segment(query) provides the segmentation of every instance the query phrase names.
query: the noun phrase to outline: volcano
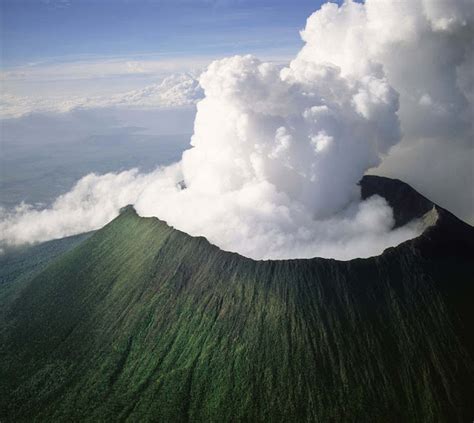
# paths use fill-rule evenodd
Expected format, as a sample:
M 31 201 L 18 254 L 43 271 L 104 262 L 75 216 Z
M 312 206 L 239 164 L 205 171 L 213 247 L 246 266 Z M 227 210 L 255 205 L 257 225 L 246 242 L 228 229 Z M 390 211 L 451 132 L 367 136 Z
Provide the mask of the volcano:
M 420 236 L 388 249 L 376 257 L 343 261 L 323 258 L 257 261 L 219 249 L 204 238 L 190 236 L 172 228 L 158 218 L 140 218 L 131 206 L 124 208 L 116 219 L 93 234 L 45 243 L 17 253 L 10 253 L 2 259 L 0 294 L 0 422 L 38 421 L 59 422 L 63 421 L 256 422 L 331 422 L 471 421 L 474 416 L 474 229 L 399 180 L 365 175 L 360 184 L 363 199 L 377 194 L 385 198 L 393 209 L 397 227 L 415 218 L 424 219 L 427 228 Z

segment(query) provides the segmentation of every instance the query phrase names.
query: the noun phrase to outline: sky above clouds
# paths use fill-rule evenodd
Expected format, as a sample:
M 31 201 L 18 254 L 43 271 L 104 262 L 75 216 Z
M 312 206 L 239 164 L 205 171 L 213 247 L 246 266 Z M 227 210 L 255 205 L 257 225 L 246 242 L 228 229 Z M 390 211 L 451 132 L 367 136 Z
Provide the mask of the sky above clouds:
M 303 27 L 306 17 L 321 5 L 321 1 L 299 0 L 295 2 L 280 0 L 233 0 L 222 1 L 216 0 L 136 0 L 2 0 L 2 10 L 3 66 L 16 66 L 62 60 L 100 58 L 111 56 L 146 58 L 150 55 L 158 57 L 217 56 L 264 51 L 266 55 L 274 53 L 278 55 L 292 53 L 301 45 L 297 30 Z
M 321 5 L 322 0 L 299 0 L 295 2 L 260 0 L 137 0 L 1 0 L 1 28 L 2 48 L 0 76 L 3 94 L 3 109 L 12 109 L 12 102 L 19 105 L 3 115 L 15 115 L 38 109 L 42 111 L 52 108 L 44 103 L 72 102 L 74 107 L 84 103 L 84 97 L 120 94 L 154 84 L 173 73 L 202 71 L 213 60 L 235 54 L 254 54 L 265 60 L 288 61 L 302 45 L 298 32 L 304 25 L 306 17 Z

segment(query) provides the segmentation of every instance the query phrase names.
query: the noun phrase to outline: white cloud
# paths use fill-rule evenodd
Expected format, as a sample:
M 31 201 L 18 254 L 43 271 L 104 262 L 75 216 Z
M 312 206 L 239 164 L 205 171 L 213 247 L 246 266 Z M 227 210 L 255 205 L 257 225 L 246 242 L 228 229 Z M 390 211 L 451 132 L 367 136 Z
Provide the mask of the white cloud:
M 307 43 L 298 56 L 297 61 L 304 61 L 307 56 L 332 63 L 340 67 L 342 74 L 363 76 L 378 69 L 384 72 L 390 84 L 399 94 L 400 107 L 399 114 L 403 136 L 401 142 L 384 160 L 380 167 L 370 172 L 401 178 L 431 196 L 433 200 L 449 208 L 462 218 L 474 222 L 474 195 L 472 190 L 465 188 L 466 181 L 473 181 L 474 99 L 474 10 L 471 0 L 423 0 L 415 1 L 369 0 L 363 4 L 348 2 L 341 7 L 329 3 L 310 17 L 302 34 Z
M 105 100 L 104 104 L 113 105 L 148 107 L 179 107 L 193 105 L 203 97 L 203 92 L 198 80 L 198 74 L 184 73 L 179 74 L 173 74 L 165 78 L 161 83 L 148 86 L 142 89 L 133 90 L 110 98 Z
M 69 193 L 68 200 L 60 200 L 49 210 L 19 212 L 3 220 L 4 242 L 13 243 L 45 239 L 99 227 L 117 213 L 119 206 L 132 202 L 141 215 L 160 217 L 172 225 L 193 235 L 203 235 L 222 248 L 256 258 L 279 258 L 319 256 L 346 259 L 378 254 L 385 248 L 419 234 L 423 227 L 417 223 L 392 231 L 393 221 L 391 210 L 383 199 L 376 197 L 360 202 L 356 183 L 367 170 L 380 165 L 384 156 L 403 138 L 400 151 L 406 143 L 414 149 L 423 143 L 467 150 L 472 140 L 473 75 L 468 71 L 472 58 L 472 11 L 467 3 L 459 2 L 453 9 L 451 0 L 413 1 L 368 0 L 363 4 L 348 2 L 341 7 L 328 3 L 309 18 L 302 36 L 306 44 L 286 69 L 248 56 L 238 56 L 213 62 L 199 80 L 206 97 L 198 103 L 191 149 L 184 153 L 180 164 L 147 175 L 123 174 L 94 177 Z M 181 179 L 186 183 L 186 189 L 179 189 Z M 95 189 L 108 184 L 107 189 Z M 60 229 L 54 229 L 58 220 Z
M 62 80 L 103 79 L 113 77 L 151 75 L 155 77 L 163 77 L 175 73 L 185 72 L 194 69 L 201 69 L 209 64 L 213 57 L 160 57 L 144 59 L 123 58 L 97 59 L 43 62 L 34 63 L 28 66 L 22 66 L 4 70 L 0 74 L 0 80 L 7 84 L 15 81 L 30 82 L 55 82 Z
M 145 186 L 158 176 L 154 173 L 140 175 L 137 170 L 130 170 L 116 174 L 111 173 L 99 176 L 94 174 L 87 175 L 80 180 L 71 191 L 57 198 L 50 208 L 43 210 L 36 210 L 31 205 L 21 204 L 11 212 L 1 210 L 0 228 L 1 239 L 5 245 L 15 245 L 32 242 L 38 242 L 89 231 L 100 227 L 115 217 L 119 209 L 127 204 L 133 203 Z
M 0 97 L 0 103 L 1 107 L 0 118 L 17 118 L 32 113 L 64 113 L 76 109 L 86 109 L 116 107 L 159 108 L 167 108 L 191 106 L 201 99 L 203 95 L 198 80 L 198 74 L 188 73 L 173 74 L 163 79 L 160 83 L 152 84 L 143 88 L 110 95 L 82 97 L 61 96 L 37 97 L 24 97 L 5 94 Z
M 227 250 L 236 251 L 249 257 L 264 258 L 309 257 L 317 256 L 338 258 L 342 260 L 379 254 L 387 247 L 398 244 L 420 233 L 424 227 L 419 221 L 395 230 L 389 230 L 393 225 L 392 210 L 381 197 L 373 197 L 363 202 L 355 202 L 338 214 L 323 220 L 314 220 L 304 207 L 293 202 L 266 182 L 250 185 L 239 191 L 225 193 L 219 196 L 201 195 L 191 190 L 181 190 L 179 183 L 182 179 L 182 172 L 179 164 L 147 174 L 139 174 L 136 170 L 100 175 L 91 174 L 81 179 L 71 191 L 57 199 L 50 208 L 40 211 L 23 203 L 11 212 L 0 211 L 0 246 L 17 245 L 59 238 L 100 228 L 115 217 L 123 205 L 134 204 L 144 214 L 154 208 L 160 216 L 178 228 L 194 235 L 204 235 L 212 242 Z
M 216 57 L 173 57 L 150 55 L 141 58 L 77 59 L 45 61 L 7 69 L 0 72 L 0 118 L 16 118 L 27 114 L 48 112 L 61 113 L 77 108 L 89 108 L 114 106 L 127 107 L 180 107 L 191 103 L 200 98 L 200 90 L 197 80 L 200 74 Z M 278 64 L 288 62 L 282 57 L 269 55 L 267 59 Z

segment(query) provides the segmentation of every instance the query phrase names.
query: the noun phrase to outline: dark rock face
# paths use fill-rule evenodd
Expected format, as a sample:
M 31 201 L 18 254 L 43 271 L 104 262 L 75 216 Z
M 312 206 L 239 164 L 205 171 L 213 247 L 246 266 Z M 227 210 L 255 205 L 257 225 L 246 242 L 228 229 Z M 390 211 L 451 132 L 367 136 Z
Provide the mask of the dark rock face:
M 474 314 L 473 309 L 474 229 L 437 206 L 400 181 L 371 176 L 360 181 L 363 198 L 378 193 L 392 205 L 398 226 L 430 212 L 437 214 L 436 223 L 417 238 L 385 251 L 381 256 L 344 262 L 317 258 L 304 260 L 256 261 L 218 249 L 203 238 L 191 237 L 154 218 L 139 218 L 131 207 L 124 209 L 118 218 L 38 273 L 5 304 L 0 333 L 0 420 L 5 421 L 251 421 L 384 421 L 470 421 L 474 415 Z
M 436 205 L 420 194 L 407 184 L 398 180 L 369 175 L 365 175 L 360 183 L 361 191 L 361 197 L 365 199 L 376 194 L 386 199 L 394 211 L 395 227 L 403 226 L 413 219 L 422 217 Z

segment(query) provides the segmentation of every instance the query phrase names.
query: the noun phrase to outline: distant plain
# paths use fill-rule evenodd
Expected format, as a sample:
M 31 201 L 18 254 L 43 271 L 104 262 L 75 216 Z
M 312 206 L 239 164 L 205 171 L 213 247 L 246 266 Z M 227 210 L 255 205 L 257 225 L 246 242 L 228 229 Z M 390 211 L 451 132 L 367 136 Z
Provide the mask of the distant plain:
M 91 111 L 77 111 L 65 114 L 47 115 L 36 114 L 15 119 L 7 119 L 0 121 L 0 207 L 10 210 L 23 202 L 39 208 L 47 207 L 60 195 L 69 191 L 80 178 L 92 172 L 100 174 L 138 168 L 145 173 L 161 165 L 168 165 L 179 160 L 183 151 L 189 147 L 194 114 L 194 110 L 121 112 L 112 110 L 93 110 Z

